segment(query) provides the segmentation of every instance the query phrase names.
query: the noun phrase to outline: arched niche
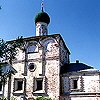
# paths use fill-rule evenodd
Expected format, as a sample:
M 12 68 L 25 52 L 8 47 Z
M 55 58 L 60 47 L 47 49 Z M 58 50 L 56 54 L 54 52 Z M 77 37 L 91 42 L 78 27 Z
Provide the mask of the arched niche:
M 51 37 L 49 38 L 47 38 L 42 41 L 42 44 L 46 52 L 49 51 L 53 50 L 52 49 L 53 44 L 56 43 L 55 39 Z
M 35 41 L 31 41 L 33 42 L 29 42 L 27 48 L 27 53 L 34 53 L 38 52 L 38 43 Z

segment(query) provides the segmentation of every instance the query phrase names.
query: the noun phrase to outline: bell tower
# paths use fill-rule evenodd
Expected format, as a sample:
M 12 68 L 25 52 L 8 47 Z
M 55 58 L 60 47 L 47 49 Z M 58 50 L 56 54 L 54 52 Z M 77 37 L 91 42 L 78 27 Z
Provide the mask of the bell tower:
M 50 19 L 49 15 L 45 12 L 44 11 L 44 2 L 42 0 L 41 8 L 41 12 L 37 14 L 35 18 L 36 32 L 36 36 L 43 36 L 48 35 L 48 24 L 50 23 Z

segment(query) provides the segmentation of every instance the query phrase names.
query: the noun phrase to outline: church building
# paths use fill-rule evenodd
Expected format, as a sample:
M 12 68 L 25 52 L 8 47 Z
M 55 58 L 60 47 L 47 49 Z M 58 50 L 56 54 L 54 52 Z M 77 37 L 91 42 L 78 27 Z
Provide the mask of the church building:
M 36 32 L 36 36 L 24 38 L 25 45 L 25 49 L 27 49 L 23 52 L 20 48 L 19 50 L 15 60 L 13 60 L 12 66 L 11 66 L 14 71 L 15 74 L 11 76 L 10 84 L 9 83 L 5 84 L 5 89 L 0 83 L 0 96 L 3 96 L 8 97 L 8 94 L 10 97 L 14 97 L 18 100 L 34 100 L 34 98 L 41 96 L 53 98 L 51 99 L 56 100 L 100 100 L 100 71 L 92 67 L 80 62 L 77 59 L 75 63 L 71 63 L 70 60 L 70 51 L 66 45 L 61 35 L 59 34 L 48 34 L 48 26 L 50 22 L 50 18 L 48 14 L 44 11 L 43 6 L 41 12 L 36 15 L 35 20 Z M 9 86 L 10 85 L 10 88 L 8 88 Z

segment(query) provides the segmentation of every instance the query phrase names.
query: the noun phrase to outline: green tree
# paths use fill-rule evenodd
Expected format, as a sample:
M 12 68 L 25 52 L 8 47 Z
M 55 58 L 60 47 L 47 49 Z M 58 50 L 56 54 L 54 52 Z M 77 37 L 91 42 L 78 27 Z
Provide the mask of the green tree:
M 13 41 L 9 41 L 5 42 L 2 38 L 0 41 L 0 62 L 6 62 L 10 64 L 11 65 L 12 65 L 12 61 L 15 59 L 18 52 L 18 48 L 24 49 L 22 48 L 24 45 L 23 37 L 21 37 L 23 36 L 19 37 L 15 40 Z M 11 76 L 12 72 L 7 73 L 7 75 L 3 75 L 2 77 L 2 70 L 0 70 L 0 74 L 2 78 L 3 77 L 2 83 L 3 82 L 5 85 L 5 79 L 6 81 L 7 77 L 9 78 L 8 83 L 8 100 L 10 100 L 11 86 Z M 2 63 L 0 66 L 2 67 Z
M 0 57 L 2 61 L 6 61 L 12 65 L 12 60 L 16 58 L 15 57 L 18 52 L 18 48 L 21 48 L 23 46 L 24 42 L 23 41 L 23 37 L 21 37 L 23 36 L 19 37 L 15 40 L 13 41 L 9 41 L 5 42 L 2 38 L 0 41 Z

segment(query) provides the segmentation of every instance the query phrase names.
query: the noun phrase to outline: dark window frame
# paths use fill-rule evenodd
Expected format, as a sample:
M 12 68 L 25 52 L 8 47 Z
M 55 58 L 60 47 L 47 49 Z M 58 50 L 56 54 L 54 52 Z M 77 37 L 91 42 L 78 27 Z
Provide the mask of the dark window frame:
M 14 78 L 13 86 L 14 88 L 13 89 L 13 93 L 23 93 L 24 92 L 24 88 L 26 83 L 26 79 L 24 78 Z M 21 81 L 21 84 L 19 84 L 23 87 L 18 87 L 18 81 L 20 83 Z
M 37 79 L 36 82 L 36 87 L 37 85 L 36 90 L 37 91 L 43 90 L 43 79 Z

